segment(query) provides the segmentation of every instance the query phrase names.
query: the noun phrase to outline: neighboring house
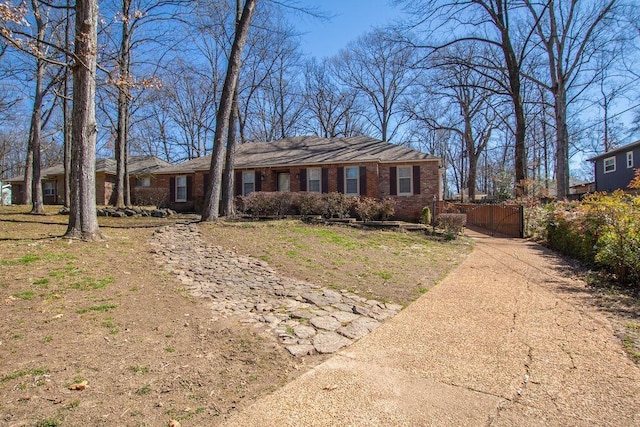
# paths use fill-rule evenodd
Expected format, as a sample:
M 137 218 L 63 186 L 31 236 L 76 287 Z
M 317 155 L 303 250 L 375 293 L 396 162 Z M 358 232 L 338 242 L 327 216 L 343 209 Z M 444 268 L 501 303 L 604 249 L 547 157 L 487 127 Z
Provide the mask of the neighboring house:
M 131 194 L 131 198 L 134 204 L 148 204 L 146 203 L 138 203 L 137 199 L 147 198 L 146 190 L 154 187 L 153 183 L 154 177 L 153 173 L 157 170 L 172 165 L 154 156 L 130 156 L 128 163 L 128 169 Z M 96 159 L 96 205 L 108 205 L 115 203 L 116 163 L 114 159 Z M 64 204 L 64 168 L 63 163 L 41 170 L 44 204 Z M 12 200 L 14 204 L 22 204 L 24 191 L 24 176 L 9 179 L 13 187 L 13 193 Z
M 627 190 L 629 184 L 634 177 L 634 169 L 640 168 L 640 141 L 635 142 L 604 153 L 587 160 L 594 162 L 595 178 L 595 190 L 599 192 L 611 192 L 617 189 Z
M 349 195 L 377 198 L 392 197 L 395 201 L 395 218 L 417 220 L 424 206 L 431 206 L 434 200 L 440 200 L 440 159 L 408 148 L 366 137 L 328 138 L 309 136 L 288 138 L 268 143 L 248 143 L 239 145 L 236 149 L 234 167 L 234 181 L 235 195 L 247 195 L 253 191 L 314 192 L 339 192 Z M 207 156 L 156 171 L 156 184 L 168 190 L 168 206 L 179 211 L 197 211 L 202 207 L 204 196 L 204 185 L 208 177 L 211 157 Z

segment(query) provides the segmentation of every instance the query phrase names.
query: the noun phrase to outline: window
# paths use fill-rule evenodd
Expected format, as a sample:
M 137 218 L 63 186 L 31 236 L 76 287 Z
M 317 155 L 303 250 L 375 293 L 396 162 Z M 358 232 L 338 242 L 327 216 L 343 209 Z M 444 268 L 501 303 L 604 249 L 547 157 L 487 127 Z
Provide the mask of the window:
M 187 202 L 187 176 L 176 176 L 175 181 L 175 202 Z
M 283 192 L 289 192 L 290 190 L 290 173 L 286 172 L 282 172 L 284 173 L 279 173 L 277 174 L 278 182 L 278 191 Z
M 45 182 L 44 185 L 44 195 L 47 196 L 55 196 L 56 194 L 56 183 L 54 182 Z
M 604 173 L 606 173 L 615 172 L 616 168 L 616 161 L 615 163 L 616 158 L 614 157 L 609 157 L 604 159 Z
M 359 195 L 359 167 L 355 166 L 356 167 L 345 167 L 345 194 L 350 195 Z
M 137 178 L 135 184 L 136 187 L 150 187 L 151 183 L 150 177 L 140 177 L 142 178 Z
M 242 181 L 243 185 L 242 190 L 242 195 L 245 196 L 255 191 L 255 172 L 252 170 L 248 171 L 242 171 Z
M 634 152 L 630 151 L 626 153 L 627 168 L 633 168 L 633 163 L 634 165 L 633 158 L 633 153 Z
M 312 192 L 321 192 L 321 168 L 308 168 L 307 171 L 307 191 Z
M 397 169 L 397 186 L 399 195 L 412 195 L 412 166 L 399 166 Z

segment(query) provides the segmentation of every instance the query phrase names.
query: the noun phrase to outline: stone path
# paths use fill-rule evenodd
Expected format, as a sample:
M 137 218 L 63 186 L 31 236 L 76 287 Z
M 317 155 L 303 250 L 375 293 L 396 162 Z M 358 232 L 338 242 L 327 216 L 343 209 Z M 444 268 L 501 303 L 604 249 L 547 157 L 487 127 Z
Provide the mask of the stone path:
M 244 323 L 251 323 L 269 328 L 276 334 L 279 340 L 292 355 L 301 356 L 316 353 L 333 353 L 366 335 L 383 321 L 396 315 L 402 307 L 398 305 L 369 300 L 344 290 L 340 291 L 325 289 L 310 283 L 280 276 L 264 261 L 240 255 L 219 246 L 209 245 L 200 238 L 200 231 L 197 224 L 178 224 L 157 229 L 152 238 L 153 251 L 161 264 L 174 274 L 193 296 L 210 299 L 214 316 L 235 317 Z

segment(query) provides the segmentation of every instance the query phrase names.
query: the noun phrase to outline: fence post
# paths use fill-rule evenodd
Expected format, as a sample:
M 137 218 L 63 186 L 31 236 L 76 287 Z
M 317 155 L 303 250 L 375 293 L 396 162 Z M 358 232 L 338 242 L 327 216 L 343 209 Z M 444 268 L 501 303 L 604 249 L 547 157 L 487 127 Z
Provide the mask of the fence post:
M 520 205 L 522 206 L 519 206 L 520 228 L 519 232 L 520 236 L 520 238 L 524 238 L 524 230 L 525 226 L 524 221 L 525 221 L 524 216 L 524 206 Z

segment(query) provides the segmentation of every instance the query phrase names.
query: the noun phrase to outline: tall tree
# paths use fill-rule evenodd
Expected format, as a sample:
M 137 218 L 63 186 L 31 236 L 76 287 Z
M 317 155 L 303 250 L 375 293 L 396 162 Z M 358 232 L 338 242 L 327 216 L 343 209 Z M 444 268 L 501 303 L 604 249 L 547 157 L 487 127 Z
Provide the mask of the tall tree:
M 604 32 L 613 21 L 610 19 L 615 13 L 616 0 L 598 0 L 586 3 L 577 0 L 561 1 L 550 0 L 542 2 L 525 1 L 535 23 L 535 29 L 547 57 L 546 65 L 549 73 L 547 82 L 539 82 L 553 94 L 556 132 L 556 165 L 557 199 L 565 199 L 569 193 L 569 151 L 570 143 L 568 127 L 568 113 L 567 108 L 573 99 L 569 93 L 573 89 L 582 92 L 594 79 L 586 69 L 587 65 L 595 65 L 592 59 L 612 41 L 612 37 Z
M 251 22 L 258 0 L 245 0 L 240 21 L 236 29 L 227 69 L 216 119 L 216 126 L 213 151 L 210 169 L 202 215 L 202 221 L 217 221 L 219 214 L 220 194 L 223 164 L 223 149 L 226 141 L 233 102 L 233 96 L 241 68 L 242 54 L 247 38 Z
M 401 100 L 415 80 L 417 75 L 415 71 L 415 49 L 396 41 L 393 34 L 389 34 L 381 29 L 376 29 L 363 36 L 340 52 L 338 58 L 337 73 L 344 84 L 356 90 L 367 100 L 373 114 L 365 114 L 364 117 L 377 132 L 382 141 L 391 141 L 407 118 L 402 116 L 399 106 Z
M 435 34 L 455 34 L 455 36 L 438 41 L 428 47 L 435 50 L 453 44 L 470 41 L 497 48 L 502 54 L 502 64 L 495 64 L 488 70 L 484 68 L 484 73 L 499 70 L 503 78 L 496 78 L 496 82 L 501 84 L 511 101 L 513 110 L 515 144 L 514 145 L 515 190 L 518 195 L 524 192 L 524 182 L 527 177 L 526 158 L 526 123 L 524 103 L 522 95 L 521 70 L 528 51 L 528 34 L 526 23 L 518 19 L 517 12 L 522 6 L 521 0 L 453 0 L 431 1 L 396 0 L 397 3 L 403 4 L 415 14 L 418 23 L 436 22 L 437 29 L 429 28 L 429 37 Z M 518 35 L 522 35 L 522 40 L 516 43 Z
M 360 132 L 355 116 L 361 115 L 362 111 L 357 101 L 357 92 L 353 89 L 342 86 L 338 83 L 331 60 L 326 58 L 319 62 L 314 59 L 307 64 L 305 71 L 305 86 L 304 97 L 307 109 L 309 113 L 308 130 L 312 133 L 326 138 L 353 136 Z
M 98 7 L 97 0 L 76 0 L 75 47 L 73 74 L 73 109 L 72 116 L 73 120 L 72 141 L 72 178 L 70 214 L 68 227 L 65 236 L 72 238 L 77 238 L 89 241 L 103 239 L 98 225 L 96 207 L 95 163 L 97 124 L 95 116 L 96 67 L 97 53 L 97 35 Z

